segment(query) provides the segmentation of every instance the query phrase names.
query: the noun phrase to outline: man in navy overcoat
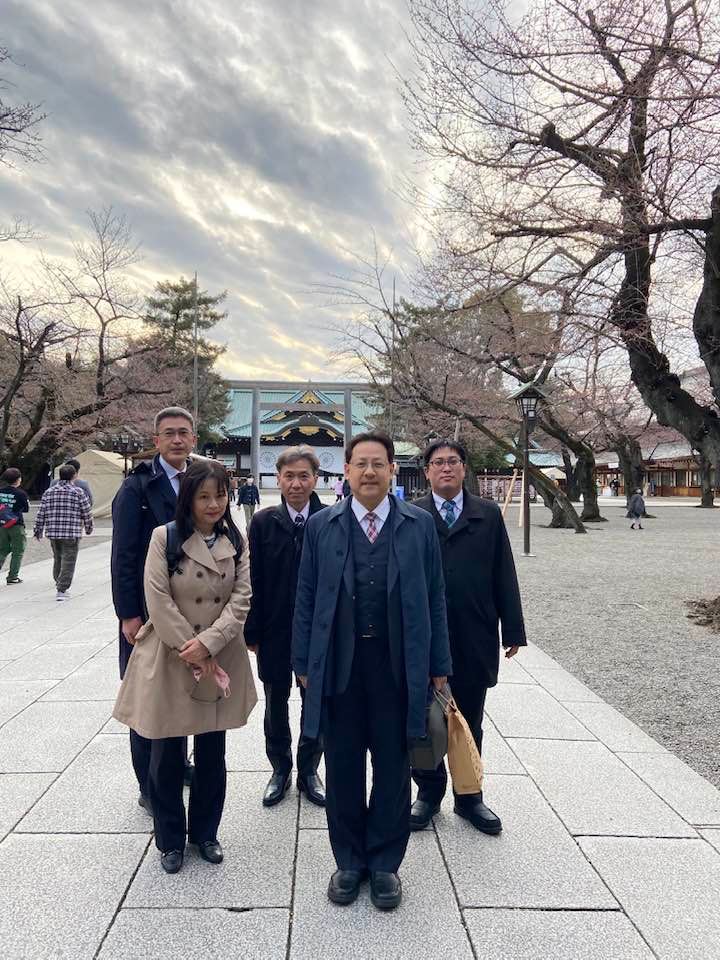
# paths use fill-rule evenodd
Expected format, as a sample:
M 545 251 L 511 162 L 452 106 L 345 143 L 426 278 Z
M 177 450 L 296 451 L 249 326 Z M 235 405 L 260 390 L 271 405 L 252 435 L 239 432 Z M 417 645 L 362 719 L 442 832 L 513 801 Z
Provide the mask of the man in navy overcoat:
M 388 495 L 394 468 L 394 447 L 388 435 L 375 431 L 355 436 L 345 451 L 345 471 L 353 496 L 310 517 L 307 525 L 299 574 L 293 628 L 292 659 L 294 672 L 306 687 L 304 734 L 314 739 L 322 731 L 325 743 L 326 805 L 330 840 L 338 868 L 329 881 L 328 897 L 337 904 L 352 903 L 369 873 L 371 900 L 380 909 L 392 909 L 401 902 L 401 885 L 397 872 L 405 854 L 410 830 L 410 779 L 407 739 L 425 736 L 429 684 L 442 687 L 451 669 L 441 557 L 435 524 L 429 514 Z M 373 782 L 369 805 L 366 800 L 366 761 L 368 749 L 372 758 Z
M 156 414 L 154 426 L 154 441 L 158 452 L 151 461 L 142 461 L 128 475 L 112 503 L 113 532 L 111 556 L 111 577 L 113 602 L 119 621 L 119 663 L 121 680 L 124 675 L 133 647 L 135 636 L 147 617 L 143 585 L 144 568 L 152 531 L 174 519 L 180 482 L 196 440 L 193 416 L 181 407 L 168 407 Z M 150 759 L 150 741 L 131 729 L 130 743 L 133 766 L 140 790 L 139 804 L 151 813 L 150 802 L 147 795 L 147 781 Z

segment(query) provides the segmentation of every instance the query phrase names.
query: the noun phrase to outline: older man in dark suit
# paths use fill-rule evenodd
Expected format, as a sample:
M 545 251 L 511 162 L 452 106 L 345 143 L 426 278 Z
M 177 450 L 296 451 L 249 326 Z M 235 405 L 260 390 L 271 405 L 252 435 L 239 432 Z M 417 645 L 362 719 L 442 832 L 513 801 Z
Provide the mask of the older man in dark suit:
M 311 446 L 301 445 L 284 450 L 276 461 L 277 479 L 281 494 L 281 505 L 266 508 L 255 514 L 249 527 L 249 540 L 252 600 L 244 631 L 247 647 L 257 654 L 260 679 L 264 683 L 265 699 L 264 729 L 267 755 L 274 770 L 263 795 L 263 805 L 269 807 L 278 803 L 284 798 L 290 785 L 293 762 L 291 749 L 292 739 L 288 710 L 292 681 L 291 654 L 291 634 L 298 572 L 306 522 L 324 507 L 315 491 L 320 463 Z M 310 801 L 322 807 L 325 803 L 324 787 L 317 772 L 322 752 L 320 740 L 300 735 L 297 750 L 297 785 Z M 304 712 L 305 688 L 301 687 L 302 702 L 301 726 Z
M 502 643 L 507 658 L 513 657 L 526 642 L 519 589 L 511 548 L 500 509 L 492 502 L 472 495 L 465 488 L 466 452 L 460 443 L 450 440 L 438 440 L 424 451 L 425 470 L 432 492 L 414 503 L 432 516 L 440 538 L 446 589 L 449 634 L 454 671 L 451 686 L 456 703 L 468 722 L 481 754 L 483 733 L 482 724 L 487 690 L 497 683 L 500 645 L 499 624 L 502 628 Z M 419 788 L 418 796 L 412 806 L 411 829 L 423 829 L 438 811 L 447 786 L 447 772 L 443 761 L 435 771 L 413 770 L 413 777 Z M 502 830 L 501 819 L 485 805 L 482 793 L 455 796 L 455 812 L 484 833 L 497 834 Z
M 352 903 L 369 872 L 371 900 L 378 909 L 394 909 L 401 901 L 400 867 L 409 838 L 410 784 L 407 739 L 424 736 L 429 685 L 442 686 L 451 671 L 440 550 L 432 519 L 424 512 L 388 494 L 394 467 L 394 446 L 388 435 L 378 431 L 356 435 L 345 450 L 345 470 L 353 495 L 310 518 L 306 530 L 296 598 L 292 650 L 293 668 L 306 689 L 304 733 L 311 738 L 324 733 L 329 837 L 338 868 L 329 881 L 328 897 L 338 905 Z M 369 805 L 366 799 L 366 762 L 368 750 L 372 758 L 373 782 Z
M 111 557 L 111 576 L 113 601 L 119 621 L 119 655 L 120 677 L 124 676 L 137 633 L 147 617 L 143 585 L 144 566 L 152 533 L 155 528 L 174 519 L 180 482 L 185 471 L 188 458 L 196 442 L 194 419 L 188 411 L 180 407 L 168 407 L 157 413 L 154 423 L 154 441 L 158 452 L 151 461 L 142 461 L 128 475 L 112 503 L 113 534 Z M 138 803 L 151 814 L 151 806 L 147 791 L 151 741 L 130 730 L 131 757 L 140 792 Z M 190 780 L 192 767 L 187 765 L 186 780 Z

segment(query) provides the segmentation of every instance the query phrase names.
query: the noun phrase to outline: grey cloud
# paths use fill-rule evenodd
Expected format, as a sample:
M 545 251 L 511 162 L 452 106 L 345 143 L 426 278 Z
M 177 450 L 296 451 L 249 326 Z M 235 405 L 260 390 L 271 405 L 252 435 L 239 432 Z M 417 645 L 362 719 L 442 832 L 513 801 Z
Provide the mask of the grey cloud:
M 373 227 L 384 242 L 402 248 L 408 214 L 392 192 L 413 159 L 402 126 L 402 108 L 388 56 L 403 58 L 404 0 L 278 0 L 240 4 L 227 0 L 164 2 L 66 0 L 61 6 L 34 0 L 6 2 L 4 40 L 24 67 L 13 69 L 11 78 L 24 98 L 44 101 L 49 115 L 43 126 L 48 161 L 17 174 L 0 170 L 0 207 L 35 221 L 50 253 L 62 253 L 83 230 L 85 209 L 111 204 L 128 216 L 144 249 L 143 278 L 150 270 L 160 278 L 198 270 L 203 287 L 228 288 L 231 317 L 221 333 L 233 345 L 242 329 L 243 356 L 254 356 L 270 375 L 293 361 L 293 348 L 273 340 L 273 329 L 300 340 L 311 330 L 313 339 L 330 342 L 317 298 L 307 294 L 313 283 L 345 269 L 348 248 L 366 252 Z M 6 246 L 1 253 L 5 263 L 13 255 Z

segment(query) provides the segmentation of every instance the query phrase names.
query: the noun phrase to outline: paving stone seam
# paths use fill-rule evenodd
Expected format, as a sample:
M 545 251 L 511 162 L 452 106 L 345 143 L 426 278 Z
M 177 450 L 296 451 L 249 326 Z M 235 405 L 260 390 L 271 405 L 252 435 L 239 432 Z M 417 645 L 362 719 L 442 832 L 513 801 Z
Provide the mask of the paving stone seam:
M 688 841 L 695 842 L 704 840 L 699 836 L 678 836 L 637 834 L 580 833 L 572 835 L 575 841 L 588 838 L 611 839 L 622 840 L 630 839 L 674 841 Z
M 33 775 L 54 775 L 53 779 L 31 805 L 28 809 L 23 812 L 18 819 L 0 838 L 0 845 L 12 833 L 25 833 L 25 831 L 19 831 L 15 829 L 33 808 L 47 793 L 62 775 L 62 772 L 54 771 L 33 771 Z M 3 776 L 17 776 L 17 773 L 8 773 L 4 772 L 0 774 L 0 783 Z
M 246 906 L 197 905 L 174 905 L 170 904 L 154 906 L 150 905 L 137 906 L 130 904 L 122 907 L 122 912 L 160 912 L 177 911 L 183 913 L 190 911 L 197 912 L 219 911 L 239 914 L 263 911 L 270 911 L 289 912 L 290 908 L 286 906 L 266 906 L 262 905 Z
M 29 771 L 2 771 L 2 774 L 44 773 L 62 775 L 78 758 L 84 751 L 95 739 L 99 735 L 102 728 L 107 722 L 107 718 L 101 722 L 100 727 L 91 735 L 89 740 L 85 743 L 82 746 L 78 751 L 61 770 L 57 770 L 39 771 L 35 770 Z M 28 814 L 42 797 L 39 797 L 25 813 L 24 816 Z M 83 703 L 83 701 L 70 701 L 72 702 Z M 99 702 L 107 702 L 109 703 L 114 701 L 96 701 Z M 47 791 L 44 791 L 42 796 L 44 796 Z
M 625 767 L 637 776 L 646 787 L 690 826 L 695 829 L 701 828 L 705 824 L 696 824 L 692 823 L 683 815 L 681 811 L 674 806 L 672 801 L 658 793 L 651 783 L 643 777 L 642 773 L 636 770 L 624 761 L 622 754 L 630 752 L 628 751 L 622 751 L 618 753 L 612 751 L 614 755 L 622 762 Z M 668 753 L 677 759 L 698 776 L 702 776 L 692 767 L 675 754 L 669 751 L 664 751 L 663 755 Z M 638 754 L 642 756 L 658 756 L 655 754 Z M 718 826 L 717 822 L 714 826 Z
M 31 678 L 34 680 L 54 680 L 58 681 L 33 700 L 15 714 L 0 723 L 0 731 L 9 722 L 22 714 L 27 709 L 35 703 L 41 702 L 41 698 L 52 692 L 58 686 L 70 677 L 82 666 L 100 652 L 96 650 L 88 659 L 79 664 L 73 669 L 71 673 L 61 678 Z M 45 641 L 26 653 L 33 652 L 49 644 L 53 644 L 53 641 Z M 102 700 L 94 701 L 44 701 L 47 702 L 102 702 Z M 74 629 L 79 625 L 88 621 L 87 617 L 68 629 Z M 8 662 L 14 663 L 23 658 L 20 657 Z M 0 680 L 3 679 L 1 672 L 0 674 Z M 22 683 L 24 681 L 20 680 L 16 682 Z M 57 771 L 47 771 L 51 773 Z
M 139 870 L 146 856 L 151 843 L 153 842 L 154 836 L 152 833 L 147 839 L 146 845 L 130 877 L 115 909 L 108 925 L 93 956 L 93 960 L 97 960 L 110 931 L 112 928 L 123 907 L 124 902 Z
M 582 907 L 562 906 L 554 907 L 550 906 L 546 907 L 531 906 L 525 905 L 509 905 L 505 906 L 489 905 L 476 905 L 463 907 L 463 912 L 482 911 L 499 911 L 549 913 L 599 913 L 622 914 L 624 913 L 622 906 L 618 904 L 618 907 Z
M 437 847 L 452 890 L 461 923 L 470 948 L 471 954 L 475 960 L 481 960 L 478 955 L 465 919 L 464 913 L 454 879 L 450 870 L 434 819 L 433 817 L 432 824 L 432 829 Z
M 288 931 L 286 945 L 286 960 L 290 960 L 291 956 L 293 924 L 294 917 L 297 868 L 299 853 L 300 821 L 300 815 L 301 795 L 298 790 L 296 798 L 296 810 L 295 837 L 293 855 L 291 890 L 289 909 Z

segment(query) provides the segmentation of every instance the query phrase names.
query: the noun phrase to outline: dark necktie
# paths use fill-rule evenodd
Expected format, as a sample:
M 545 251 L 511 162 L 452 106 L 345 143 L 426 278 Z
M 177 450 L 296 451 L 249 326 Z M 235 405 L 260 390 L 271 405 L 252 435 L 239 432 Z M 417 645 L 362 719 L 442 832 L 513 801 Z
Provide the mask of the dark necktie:
M 294 521 L 295 526 L 298 533 L 302 533 L 304 526 L 305 522 L 304 518 L 302 514 L 297 514 Z
M 297 514 L 294 520 L 295 532 L 295 551 L 298 558 L 302 549 L 305 521 L 302 514 Z
M 448 527 L 452 527 L 457 518 L 455 513 L 456 505 L 454 501 L 450 500 L 446 500 L 442 505 L 442 508 L 445 512 L 445 520 Z

